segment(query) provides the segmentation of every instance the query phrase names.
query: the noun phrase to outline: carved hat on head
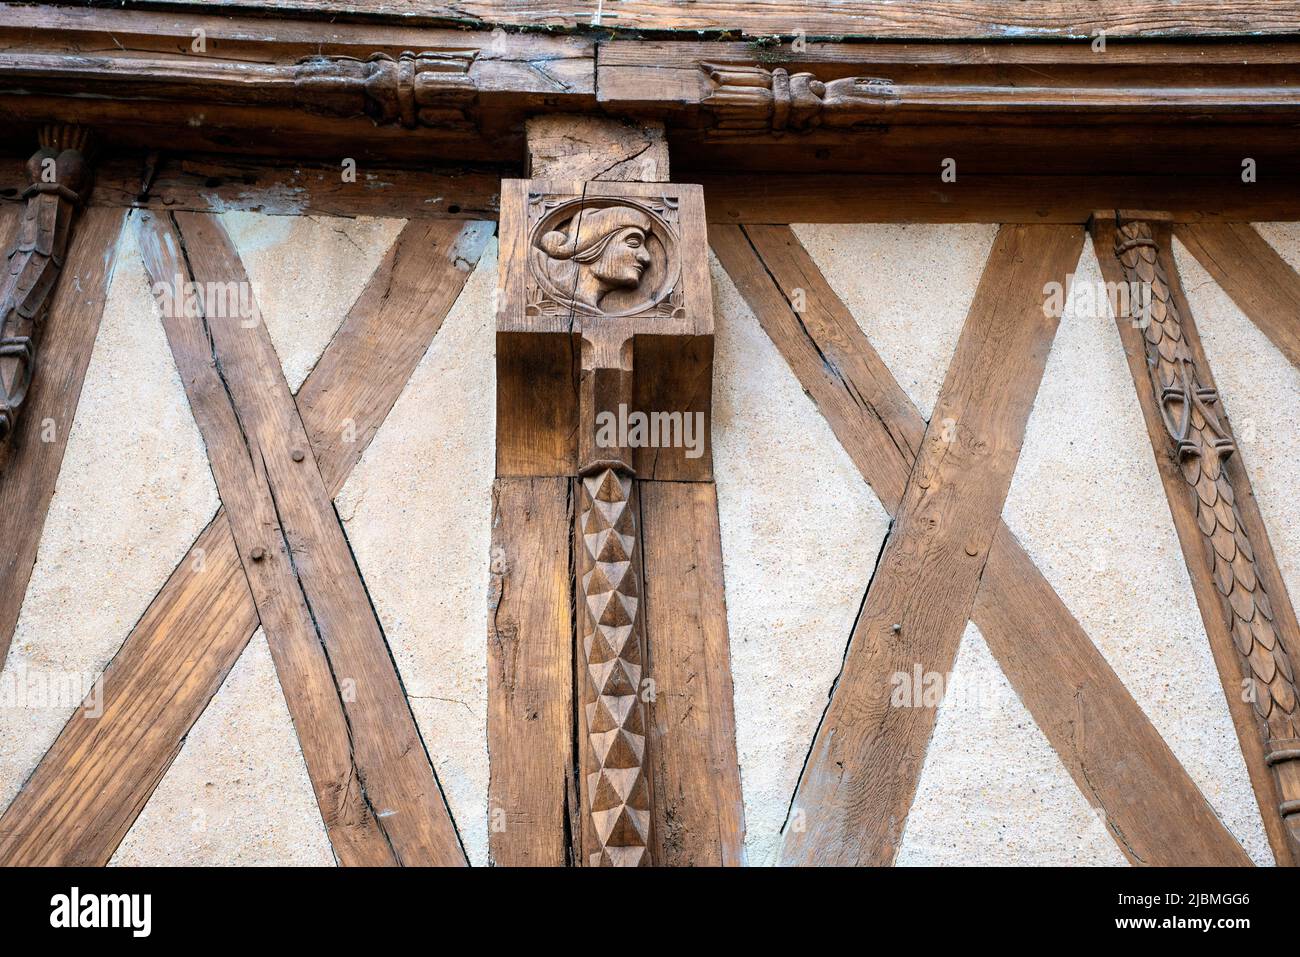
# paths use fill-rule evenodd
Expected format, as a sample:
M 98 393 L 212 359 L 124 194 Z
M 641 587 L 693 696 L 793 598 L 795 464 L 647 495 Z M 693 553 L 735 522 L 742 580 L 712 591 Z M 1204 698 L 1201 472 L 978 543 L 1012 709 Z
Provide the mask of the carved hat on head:
M 536 242 L 540 249 L 553 259 L 591 262 L 600 257 L 611 238 L 622 229 L 635 227 L 648 235 L 651 231 L 651 218 L 645 213 L 629 206 L 614 206 L 598 209 L 584 208 L 571 220 L 566 229 L 547 232 Z

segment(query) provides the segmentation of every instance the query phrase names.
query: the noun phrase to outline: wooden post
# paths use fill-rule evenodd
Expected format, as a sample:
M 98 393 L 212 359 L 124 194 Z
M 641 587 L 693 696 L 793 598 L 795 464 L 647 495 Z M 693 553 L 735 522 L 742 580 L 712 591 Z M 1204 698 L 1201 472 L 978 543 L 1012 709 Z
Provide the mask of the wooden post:
M 532 180 L 502 183 L 501 291 L 498 321 L 498 441 L 491 650 L 494 662 L 489 731 L 492 766 L 493 859 L 499 863 L 573 863 L 613 865 L 738 863 L 743 833 L 712 469 L 707 440 L 694 450 L 663 441 L 673 428 L 707 420 L 712 364 L 712 317 L 702 190 L 668 182 L 663 128 L 585 117 L 548 117 L 529 121 Z M 553 574 L 538 563 L 561 558 L 553 533 L 567 508 L 571 531 L 568 555 L 572 672 L 553 667 L 558 635 Z M 552 813 L 527 791 L 558 792 L 565 801 L 568 848 L 558 857 Z M 549 704 L 566 692 L 578 699 L 567 725 Z M 538 477 L 569 477 L 568 505 Z M 674 529 L 647 529 L 644 516 L 675 516 Z M 678 672 L 685 666 L 701 673 L 696 692 Z M 647 628 L 647 601 L 653 606 L 659 634 Z M 566 783 L 558 789 L 556 764 L 564 762 Z M 522 747 L 535 756 L 520 764 Z M 517 662 L 534 666 L 525 677 Z
M 645 694 L 649 690 L 639 551 L 641 538 L 634 489 L 635 415 L 634 359 L 637 337 L 693 338 L 712 334 L 710 281 L 700 257 L 691 262 L 684 248 L 705 249 L 702 191 L 694 186 L 532 181 L 503 183 L 503 292 L 497 329 L 511 340 L 505 374 L 550 367 L 557 349 L 577 359 L 579 384 L 576 416 L 564 431 L 577 435 L 576 473 L 579 478 L 574 589 L 578 599 L 578 718 L 586 744 L 579 787 L 592 842 L 583 852 L 591 865 L 634 865 L 650 863 L 651 823 Z M 520 402 L 530 387 L 527 381 L 502 386 Z M 525 409 L 501 408 L 503 423 Z

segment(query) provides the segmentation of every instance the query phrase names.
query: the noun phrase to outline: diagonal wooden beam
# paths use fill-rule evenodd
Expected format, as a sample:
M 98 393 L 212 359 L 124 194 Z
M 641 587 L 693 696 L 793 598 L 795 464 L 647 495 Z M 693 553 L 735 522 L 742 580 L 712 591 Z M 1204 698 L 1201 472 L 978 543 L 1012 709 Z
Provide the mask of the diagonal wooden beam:
M 997 235 L 931 419 L 894 516 L 894 522 L 868 590 L 841 671 L 796 790 L 792 811 L 803 825 L 787 828 L 780 858 L 785 865 L 888 865 L 895 859 L 938 708 L 914 702 L 902 707 L 892 700 L 893 676 L 910 674 L 917 665 L 927 674 L 948 675 L 972 608 L 1058 322 L 1043 309 L 1043 288 L 1066 277 L 1078 260 L 1083 232 L 1070 226 L 1003 226 Z
M 104 715 L 94 720 L 79 708 L 0 821 L 0 863 L 103 864 L 108 861 L 179 750 L 186 734 L 228 673 L 258 624 L 257 613 L 223 509 L 203 532 L 104 672 Z M 428 347 L 492 233 L 492 224 L 422 221 L 405 226 L 297 396 L 297 404 L 330 495 L 336 494 Z M 355 436 L 350 445 L 339 437 Z
M 1300 276 L 1249 223 L 1201 223 L 1175 226 L 1174 233 L 1187 247 L 1248 318 L 1260 328 L 1294 366 L 1300 369 Z
M 1110 833 L 1131 862 L 1154 864 L 1249 862 L 1133 698 L 1004 523 L 994 538 L 972 615 L 1015 690 L 1046 735 L 1088 802 L 1105 814 Z M 709 234 L 716 254 L 866 480 L 889 512 L 895 511 L 927 425 L 789 227 L 712 226 Z M 805 291 L 807 309 L 795 313 L 786 295 L 798 287 Z
M 213 473 L 274 660 L 335 854 L 346 864 L 464 864 L 463 851 L 387 647 L 268 334 L 255 308 L 248 317 L 214 312 L 211 296 L 194 315 L 182 296 L 174 296 L 164 309 L 163 324 L 205 445 Z M 180 213 L 168 220 L 148 214 L 141 215 L 141 247 L 155 284 L 180 275 L 207 289 L 250 282 L 220 220 L 208 214 Z
M 1282 865 L 1295 865 L 1300 847 L 1300 695 L 1294 678 L 1300 629 L 1202 345 L 1172 253 L 1170 224 L 1138 220 L 1117 224 L 1116 213 L 1099 214 L 1093 224 L 1094 245 L 1104 278 L 1149 298 L 1145 314 L 1133 307 L 1115 317 L 1179 540 L 1275 860 Z
M 70 247 L 62 281 L 55 291 L 41 331 L 40 374 L 33 377 L 24 412 L 0 454 L 0 669 L 4 663 L 31 576 L 46 515 L 53 494 L 104 307 L 113 268 L 117 240 L 124 217 L 124 210 L 94 209 L 83 213 Z M 4 207 L 5 234 L 15 228 L 19 210 L 15 207 Z

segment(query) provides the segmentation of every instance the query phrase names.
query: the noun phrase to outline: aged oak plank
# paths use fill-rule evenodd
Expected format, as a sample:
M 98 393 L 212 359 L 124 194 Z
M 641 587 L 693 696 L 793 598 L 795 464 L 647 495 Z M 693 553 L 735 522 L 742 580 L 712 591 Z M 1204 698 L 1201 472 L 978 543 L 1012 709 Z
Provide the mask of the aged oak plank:
M 994 540 L 972 616 L 1014 688 L 1048 738 L 1089 803 L 1104 813 L 1112 837 L 1133 864 L 1247 863 L 1247 859 L 1135 701 L 1023 549 L 1003 525 Z M 710 233 L 715 252 L 863 475 L 891 514 L 896 510 L 926 424 L 790 230 L 714 226 Z M 805 289 L 808 309 L 796 314 L 782 290 Z
M 185 734 L 217 690 L 258 624 L 257 612 L 224 513 L 219 512 L 178 566 L 104 673 L 102 715 L 79 707 L 0 820 L 0 864 L 7 866 L 103 866 L 107 863 L 182 746 Z
M 858 619 L 841 672 L 796 791 L 792 812 L 801 825 L 786 829 L 781 861 L 788 864 L 890 864 L 898 848 L 938 708 L 891 703 L 892 675 L 910 673 L 917 664 L 927 673 L 950 674 L 959 641 L 969 618 L 1020 449 L 1025 429 L 1058 322 L 1043 310 L 1043 288 L 1066 277 L 1078 261 L 1083 232 L 1067 226 L 1003 226 L 995 240 L 932 417 L 894 517 L 894 522 Z
M 115 261 L 117 241 L 124 217 L 123 210 L 102 209 L 84 212 L 74 229 L 68 259 L 39 332 L 39 374 L 34 376 L 24 411 L 6 448 L 0 452 L 0 669 L 4 662 L 31 576 L 46 515 L 54 490 L 104 307 Z M 6 205 L 0 225 L 6 250 L 17 227 L 19 207 Z
M 1233 626 L 1244 605 L 1222 594 L 1221 581 L 1233 592 L 1241 592 L 1239 575 L 1246 575 L 1256 594 L 1248 599 L 1251 607 L 1259 603 L 1258 592 L 1263 590 L 1272 620 L 1266 630 L 1282 637 L 1281 655 L 1296 647 L 1300 629 L 1238 450 L 1220 463 L 1222 478 L 1192 488 L 1166 427 L 1160 401 L 1154 389 L 1146 335 L 1167 340 L 1176 322 L 1178 340 L 1187 346 L 1199 386 L 1213 391 L 1209 404 L 1219 430 L 1234 445 L 1229 417 L 1215 385 L 1172 253 L 1169 223 L 1148 224 L 1164 286 L 1152 281 L 1152 317 L 1144 326 L 1126 314 L 1115 319 L 1152 444 L 1153 453 L 1233 721 L 1276 862 L 1294 867 L 1297 848 L 1279 808 L 1287 797 L 1281 783 L 1295 787 L 1295 762 L 1279 762 L 1270 770 L 1269 751 L 1294 749 L 1295 743 L 1278 744 L 1245 692 L 1256 673 L 1258 628 L 1246 628 L 1241 653 L 1233 636 L 1244 637 Z M 1231 561 L 1227 577 L 1217 556 L 1224 546 L 1217 534 L 1208 538 L 1203 530 L 1204 504 L 1212 488 L 1227 508 L 1210 509 L 1215 534 L 1225 521 L 1239 521 L 1247 536 L 1249 569 Z M 1115 211 L 1098 215 L 1093 225 L 1094 244 L 1103 275 L 1109 283 L 1130 281 L 1115 252 L 1117 233 Z M 1288 686 L 1281 693 L 1295 695 L 1284 667 L 1274 667 L 1267 674 Z M 1275 697 L 1265 683 L 1263 693 L 1270 701 Z M 1208 477 L 1212 465 L 1198 464 Z M 1240 540 L 1229 534 L 1235 552 Z M 1210 460 L 1208 448 L 1200 461 Z M 1191 437 L 1202 435 L 1198 426 Z M 1225 495 L 1223 477 L 1229 487 Z
M 563 866 L 574 861 L 569 836 L 580 815 L 572 772 L 574 635 L 571 613 L 571 533 L 574 509 L 570 480 L 562 477 L 500 477 L 494 480 L 488 647 L 489 850 L 493 864 L 507 866 Z
M 598 0 L 470 0 L 414 6 L 400 0 L 202 0 L 204 8 L 250 10 L 268 13 L 358 14 L 395 17 L 406 23 L 435 23 L 487 27 L 495 24 L 545 29 L 591 27 L 629 31 L 736 32 L 752 36 L 789 35 L 801 28 L 808 36 L 999 40 L 1031 33 L 1036 39 L 1089 37 L 1102 28 L 1111 36 L 1169 36 L 1286 34 L 1300 32 L 1300 12 L 1266 0 L 1095 0 L 1025 0 L 1011 5 L 997 0 L 921 0 L 902 5 L 886 0 L 810 3 L 799 0 L 753 0 L 740 6 L 729 0 L 628 0 L 615 4 Z M 137 0 L 135 6 L 195 8 L 200 0 Z M 93 0 L 95 5 L 109 6 L 108 0 Z
M 462 850 L 390 654 L 261 318 L 214 315 L 210 305 L 196 318 L 173 306 L 162 320 L 208 454 L 230 526 L 273 655 L 326 826 L 338 859 L 349 864 L 464 864 Z M 155 281 L 180 273 L 199 283 L 248 283 L 238 256 L 218 220 L 207 214 L 179 213 L 170 222 L 142 215 L 142 246 Z
M 1181 223 L 1175 226 L 1174 235 L 1181 240 L 1248 318 L 1260 328 L 1294 366 L 1300 369 L 1300 276 L 1249 223 Z
M 639 481 L 649 672 L 655 684 L 649 705 L 650 719 L 649 747 L 656 817 L 655 860 L 661 866 L 738 866 L 744 864 L 744 814 L 735 733 L 734 702 L 716 489 L 713 482 Z
M 1152 204 L 1171 212 L 1178 222 L 1278 219 L 1300 219 L 1300 200 L 1288 180 L 1244 184 L 1238 178 L 1183 176 L 1176 177 L 1035 175 L 1013 176 L 963 174 L 959 184 L 944 184 L 932 175 L 910 175 L 776 172 L 762 175 L 689 169 L 682 177 L 704 185 L 709 223 L 753 224 L 875 222 L 1088 223 L 1094 210 L 1102 207 L 1147 208 Z
M 322 477 L 331 495 L 338 491 L 397 399 L 392 380 L 404 383 L 424 355 L 492 235 L 493 224 L 486 222 L 412 221 L 401 232 L 351 310 L 295 400 L 320 461 Z
M 104 716 L 92 721 L 78 710 L 0 822 L 4 863 L 103 864 L 108 861 L 178 751 L 186 733 L 221 684 L 259 622 L 223 509 L 199 538 L 104 673 Z M 412 222 L 402 232 L 296 397 L 319 463 L 332 495 L 338 492 L 345 476 L 342 462 L 357 459 L 397 398 L 458 293 L 490 234 L 491 224 L 448 224 L 442 227 Z M 340 417 L 353 420 L 356 442 L 352 446 L 336 441 Z

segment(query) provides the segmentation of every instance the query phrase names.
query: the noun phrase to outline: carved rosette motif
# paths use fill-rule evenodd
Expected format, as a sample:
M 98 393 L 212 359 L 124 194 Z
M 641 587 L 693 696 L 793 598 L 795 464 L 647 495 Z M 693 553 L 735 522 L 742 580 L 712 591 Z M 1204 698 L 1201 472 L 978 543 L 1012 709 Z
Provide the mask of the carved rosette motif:
M 406 128 L 429 127 L 460 128 L 469 124 L 468 110 L 474 105 L 477 90 L 469 71 L 477 52 L 407 52 L 395 58 L 387 54 L 377 53 L 364 60 L 346 56 L 316 56 L 307 58 L 294 67 L 294 84 L 300 99 L 307 108 L 334 115 L 367 115 L 378 125 L 399 124 Z
M 881 108 L 898 101 L 898 90 L 892 80 L 875 77 L 854 77 L 823 81 L 806 72 L 791 73 L 779 67 L 770 70 L 756 65 L 706 63 L 700 64 L 713 87 L 701 104 L 716 116 L 718 133 L 735 135 L 808 131 L 817 127 L 849 127 L 870 120 Z
M 1282 801 L 1280 810 L 1294 839 L 1300 840 L 1300 734 L 1294 659 L 1276 624 L 1268 593 L 1258 573 L 1252 542 L 1242 522 L 1224 463 L 1236 446 L 1215 410 L 1219 395 L 1202 384 L 1184 334 L 1183 322 L 1158 255 L 1157 243 L 1148 223 L 1138 221 L 1121 226 L 1117 233 L 1115 252 L 1129 281 L 1150 284 L 1151 298 L 1144 334 L 1150 377 L 1168 434 L 1190 494 L 1194 496 L 1198 526 L 1211 559 L 1214 581 L 1222 600 L 1222 608 L 1241 662 L 1243 676 L 1266 740 L 1267 763 L 1274 769 Z
M 7 256 L 7 266 L 0 291 L 0 443 L 6 442 L 12 433 L 25 402 L 35 371 L 37 327 L 48 305 L 64 261 L 76 213 L 82 203 L 89 176 L 87 157 L 89 131 L 75 126 L 55 125 L 40 129 L 39 148 L 25 164 L 29 184 L 23 194 L 25 207 L 16 244 Z
M 579 576 L 584 607 L 582 635 L 586 673 L 584 705 L 593 768 L 586 780 L 588 808 L 600 848 L 589 853 L 589 866 L 641 866 L 649 864 L 650 800 L 646 769 L 646 712 L 640 696 L 643 662 L 639 583 L 633 559 L 638 539 L 635 517 L 630 507 L 632 480 L 630 470 L 607 467 L 581 478 L 580 534 L 583 545 L 583 568 Z

